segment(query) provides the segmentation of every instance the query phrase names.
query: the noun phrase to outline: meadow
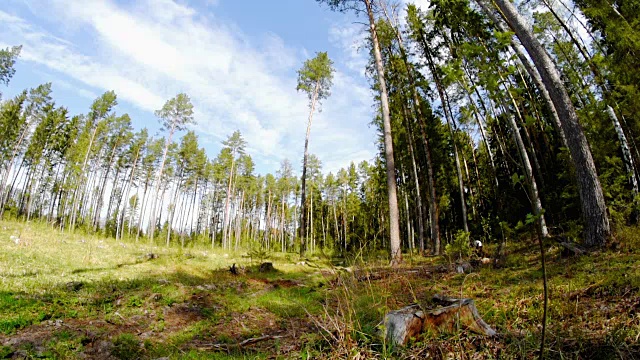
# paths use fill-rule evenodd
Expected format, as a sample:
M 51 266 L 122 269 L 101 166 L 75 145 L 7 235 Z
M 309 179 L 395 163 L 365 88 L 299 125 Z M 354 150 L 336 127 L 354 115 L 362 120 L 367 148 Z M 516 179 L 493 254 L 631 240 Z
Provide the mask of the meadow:
M 440 358 L 444 359 L 537 358 L 542 306 L 542 277 L 534 243 L 524 239 L 508 243 L 507 260 L 503 267 L 483 266 L 463 275 L 449 270 L 452 259 L 405 254 L 405 264 L 393 270 L 378 260 L 353 259 L 345 266 L 333 266 L 334 259 L 320 254 L 302 259 L 297 254 L 265 253 L 258 251 L 229 252 L 205 247 L 180 248 L 149 245 L 146 241 L 120 241 L 79 233 L 60 232 L 45 224 L 0 221 L 0 358 L 180 359 L 355 358 Z M 546 357 L 571 359 L 640 358 L 640 273 L 638 256 L 639 234 L 637 227 L 619 230 L 615 248 L 579 257 L 561 257 L 560 248 L 548 243 L 550 304 Z M 501 334 L 493 340 L 461 330 L 451 334 L 429 334 L 402 348 L 393 348 L 378 336 L 385 312 L 416 302 L 428 309 L 437 306 L 430 300 L 434 293 L 473 298 L 484 320 Z M 259 265 L 268 260 L 276 270 L 261 273 Z M 234 263 L 240 270 L 236 276 L 228 270 Z

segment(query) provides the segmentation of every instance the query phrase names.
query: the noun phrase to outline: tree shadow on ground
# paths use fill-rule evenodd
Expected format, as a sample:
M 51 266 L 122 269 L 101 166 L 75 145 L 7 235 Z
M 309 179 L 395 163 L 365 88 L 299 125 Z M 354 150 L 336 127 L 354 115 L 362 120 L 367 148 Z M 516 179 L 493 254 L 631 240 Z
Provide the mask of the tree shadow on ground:
M 261 273 L 249 267 L 243 275 L 232 275 L 226 268 L 197 274 L 180 271 L 131 279 L 107 279 L 86 282 L 60 283 L 43 292 L 0 292 L 0 308 L 4 309 L 0 316 L 0 344 L 9 357 L 49 356 L 66 357 L 61 345 L 77 355 L 98 359 L 111 357 L 114 342 L 128 334 L 144 348 L 145 356 L 163 356 L 192 351 L 214 352 L 229 351 L 245 355 L 254 351 L 256 355 L 262 350 L 259 344 L 250 348 L 216 349 L 214 344 L 238 343 L 243 340 L 264 334 L 285 335 L 290 332 L 292 323 L 297 322 L 296 328 L 303 329 L 308 326 L 308 319 L 295 319 L 287 314 L 303 315 L 299 304 L 305 303 L 308 293 L 301 291 L 303 283 L 285 279 L 280 271 Z M 290 344 L 284 347 L 290 351 L 297 347 Z M 78 339 L 73 341 L 61 340 L 61 337 Z M 288 341 L 284 338 L 276 341 L 282 344 Z M 265 346 L 272 346 L 273 342 L 265 341 Z

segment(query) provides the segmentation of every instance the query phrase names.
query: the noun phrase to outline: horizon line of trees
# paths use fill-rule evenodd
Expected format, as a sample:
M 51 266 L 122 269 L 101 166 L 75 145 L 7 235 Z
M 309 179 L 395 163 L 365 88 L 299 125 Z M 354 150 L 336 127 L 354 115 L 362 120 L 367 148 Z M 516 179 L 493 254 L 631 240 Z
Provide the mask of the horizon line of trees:
M 163 126 L 164 137 L 151 137 L 146 130 L 133 133 L 130 116 L 116 114 L 116 94 L 109 91 L 96 100 L 87 114 L 73 116 L 52 101 L 50 84 L 38 86 L 0 103 L 0 216 L 46 220 L 65 230 L 80 228 L 118 238 L 127 237 L 183 246 L 198 242 L 231 249 L 259 247 L 275 251 L 323 251 L 330 248 L 346 256 L 380 249 L 390 252 L 393 264 L 401 262 L 403 250 L 440 253 L 450 245 L 475 239 L 498 243 L 520 231 L 567 238 L 593 248 L 605 245 L 614 227 L 637 222 L 640 125 L 640 75 L 640 1 L 551 0 L 509 1 L 432 0 L 425 10 L 411 4 L 404 8 L 379 0 L 317 0 L 335 10 L 351 11 L 368 17 L 368 74 L 378 112 L 372 123 L 379 131 L 377 159 L 323 175 L 320 161 L 307 151 L 313 113 L 318 102 L 328 98 L 333 67 L 327 53 L 319 53 L 300 69 L 298 88 L 310 96 L 301 179 L 294 175 L 294 167 L 286 160 L 276 174 L 255 175 L 253 162 L 239 131 L 229 136 L 216 158 L 209 159 L 192 130 L 174 140 L 194 120 L 190 99 L 181 93 L 156 112 Z M 20 49 L 16 47 L 0 53 L 0 80 L 7 84 Z

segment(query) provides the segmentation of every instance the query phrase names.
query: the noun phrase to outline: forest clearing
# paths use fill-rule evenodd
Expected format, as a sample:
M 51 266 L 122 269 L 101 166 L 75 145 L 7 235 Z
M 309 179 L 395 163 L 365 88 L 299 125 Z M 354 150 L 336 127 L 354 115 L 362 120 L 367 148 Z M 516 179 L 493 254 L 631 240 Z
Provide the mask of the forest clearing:
M 0 6 L 0 358 L 106 359 L 257 358 L 346 359 L 640 359 L 640 0 L 283 0 L 279 1 L 173 0 L 8 0 Z
M 408 256 L 404 265 L 392 270 L 382 261 L 355 259 L 349 268 L 332 266 L 329 256 L 303 258 L 291 253 L 262 253 L 224 252 L 206 247 L 170 248 L 145 243 L 58 232 L 43 224 L 28 224 L 3 221 L 0 242 L 1 289 L 0 333 L 1 357 L 10 358 L 156 359 L 161 358 L 214 359 L 252 359 L 289 358 L 316 359 L 423 358 L 446 359 L 535 358 L 538 351 L 542 310 L 542 273 L 529 264 L 536 263 L 537 245 L 527 240 L 509 242 L 505 264 L 500 269 L 488 264 L 459 275 L 444 258 Z M 559 246 L 548 244 L 548 270 L 550 297 L 548 328 L 548 358 L 591 359 L 637 358 L 640 354 L 640 274 L 637 249 L 640 239 L 638 228 L 628 228 L 619 235 L 623 247 L 578 257 L 561 258 Z M 431 299 L 434 294 L 473 298 L 483 319 L 500 334 L 495 339 L 462 330 L 449 333 L 427 334 L 404 347 L 391 347 L 377 334 L 385 313 L 416 302 L 426 309 L 436 307 Z M 273 261 L 274 272 L 261 273 L 258 264 Z M 267 336 L 272 337 L 246 346 L 237 346 L 244 341 Z M 228 270 L 234 263 L 244 271 L 235 276 Z M 20 237 L 18 242 L 10 239 L 10 233 Z

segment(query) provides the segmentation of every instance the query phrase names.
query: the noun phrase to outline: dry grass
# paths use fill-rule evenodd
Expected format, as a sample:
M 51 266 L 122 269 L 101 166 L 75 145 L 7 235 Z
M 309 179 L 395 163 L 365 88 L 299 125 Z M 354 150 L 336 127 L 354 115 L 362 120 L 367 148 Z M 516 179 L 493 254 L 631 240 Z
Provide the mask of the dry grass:
M 202 248 L 154 247 L 145 243 L 121 242 L 78 234 L 60 233 L 43 225 L 0 221 L 0 357 L 76 358 L 82 356 L 99 359 L 124 358 L 252 358 L 357 359 L 390 358 L 417 359 L 447 359 L 534 358 L 538 347 L 542 306 L 542 280 L 535 244 L 522 241 L 511 247 L 505 269 L 482 268 L 471 274 L 458 274 L 446 270 L 446 259 L 410 257 L 401 269 L 393 270 L 371 263 L 347 273 L 326 265 L 319 268 L 297 265 L 297 255 L 268 254 L 278 272 L 267 274 L 259 273 L 245 254 Z M 640 358 L 640 264 L 638 256 L 640 233 L 635 227 L 620 230 L 616 248 L 578 258 L 561 258 L 558 249 L 548 244 L 550 302 L 547 357 L 561 359 Z M 483 319 L 503 335 L 491 340 L 466 333 L 431 335 L 418 339 L 406 348 L 390 348 L 377 334 L 384 313 L 417 301 L 427 308 L 437 306 L 429 300 L 435 293 L 474 298 Z M 271 334 L 274 338 L 244 347 L 223 345 Z M 244 274 L 235 276 L 226 271 L 233 262 L 248 269 Z M 159 255 L 149 260 L 148 253 Z

